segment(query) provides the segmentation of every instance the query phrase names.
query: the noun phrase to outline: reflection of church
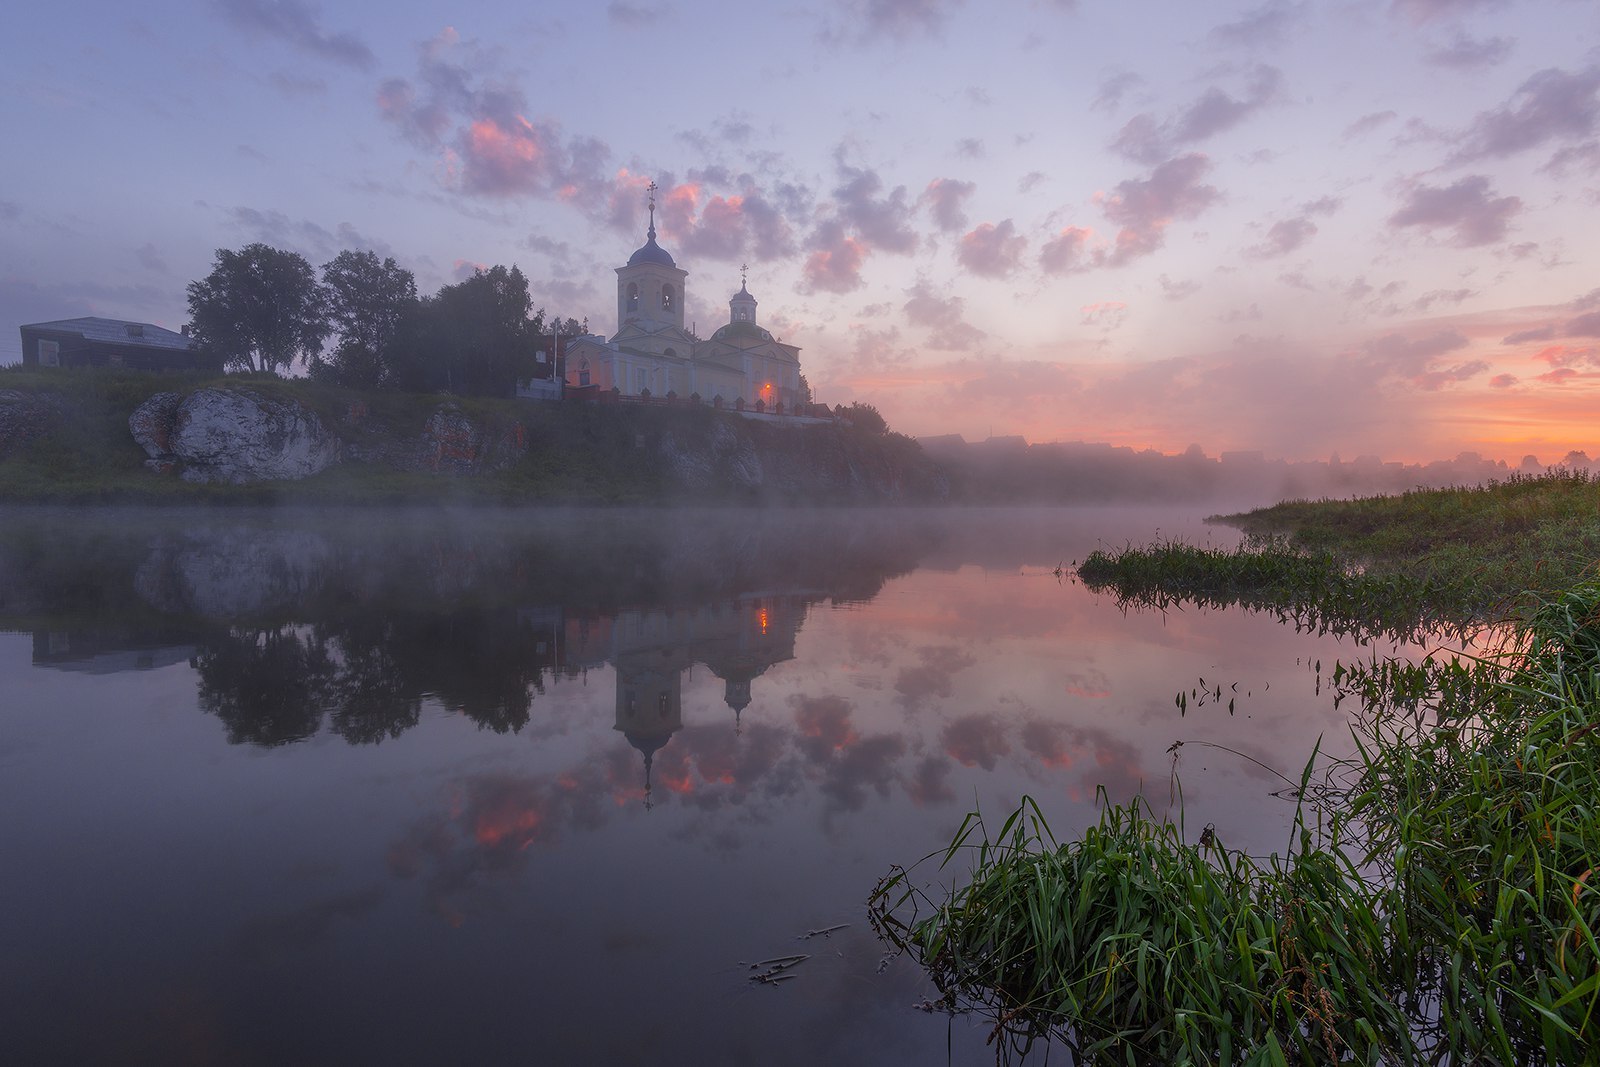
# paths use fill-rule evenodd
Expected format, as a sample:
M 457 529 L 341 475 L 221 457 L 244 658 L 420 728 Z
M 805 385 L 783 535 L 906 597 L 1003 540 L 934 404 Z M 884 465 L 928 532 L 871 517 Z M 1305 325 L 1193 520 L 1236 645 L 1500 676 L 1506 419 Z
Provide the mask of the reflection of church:
M 807 599 L 791 595 L 755 595 L 682 610 L 623 611 L 607 625 L 571 624 L 568 637 L 569 664 L 611 662 L 616 676 L 616 728 L 644 757 L 646 797 L 648 803 L 653 757 L 682 726 L 683 677 L 698 662 L 724 682 L 724 702 L 733 710 L 736 731 L 743 711 L 752 701 L 752 682 L 774 664 L 793 659 L 796 636 L 804 619 Z
M 655 240 L 653 185 L 646 244 L 634 252 L 625 266 L 617 268 L 617 331 L 609 340 L 593 334 L 573 339 L 565 347 L 567 386 L 617 390 L 621 395 L 690 398 L 697 395 L 707 404 L 773 408 L 780 403 L 787 412 L 804 399 L 800 386 L 799 347 L 782 343 L 757 324 L 757 301 L 744 284 L 730 299 L 730 319 L 707 339 L 700 339 L 683 325 L 687 274 Z

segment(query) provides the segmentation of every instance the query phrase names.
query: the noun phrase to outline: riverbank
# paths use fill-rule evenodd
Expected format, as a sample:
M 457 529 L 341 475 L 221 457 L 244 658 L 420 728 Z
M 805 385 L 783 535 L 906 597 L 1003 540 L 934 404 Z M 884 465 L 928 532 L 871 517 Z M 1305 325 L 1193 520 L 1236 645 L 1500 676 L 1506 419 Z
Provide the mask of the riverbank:
M 942 502 L 949 494 L 948 478 L 912 439 L 840 421 L 820 425 L 782 424 L 747 418 L 706 405 L 559 402 L 357 391 L 270 376 L 178 377 L 114 371 L 46 372 L 0 371 L 0 503 L 486 504 L 886 504 Z
M 1600 582 L 1594 574 L 1595 485 L 1582 477 L 1552 476 L 1468 491 L 1422 492 L 1378 500 L 1293 504 L 1228 518 L 1261 540 L 1230 553 L 1169 545 L 1092 555 L 1078 573 L 1133 607 L 1241 603 L 1386 631 L 1385 607 L 1469 623 L 1496 609 L 1513 617 L 1492 653 L 1433 652 L 1416 661 L 1370 656 L 1332 666 L 1334 698 L 1354 708 L 1355 758 L 1326 761 L 1314 751 L 1290 788 L 1298 800 L 1292 848 L 1267 858 L 1231 850 L 1211 833 L 1156 816 L 1148 804 L 1102 805 L 1102 820 L 1079 840 L 1059 844 L 1030 800 L 991 835 L 975 812 L 940 858 L 972 857 L 971 877 L 938 901 L 898 868 L 880 883 L 870 906 L 880 937 L 923 963 L 950 1011 L 978 1007 L 1015 1048 L 1046 1038 L 1071 1048 L 1076 1062 L 1249 1063 L 1321 1062 L 1566 1064 L 1586 1061 L 1600 1040 L 1600 895 L 1589 884 L 1600 859 L 1600 748 Z

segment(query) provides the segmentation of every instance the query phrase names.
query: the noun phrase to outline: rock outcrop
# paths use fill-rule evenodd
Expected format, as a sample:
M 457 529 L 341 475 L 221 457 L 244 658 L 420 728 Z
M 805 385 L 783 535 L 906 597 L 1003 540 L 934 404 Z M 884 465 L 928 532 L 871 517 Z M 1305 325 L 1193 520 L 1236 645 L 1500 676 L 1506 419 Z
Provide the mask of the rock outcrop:
M 341 445 L 316 414 L 297 401 L 268 398 L 252 390 L 207 388 L 180 399 L 176 393 L 157 393 L 137 409 L 129 419 L 130 431 L 150 458 L 146 465 L 158 471 L 175 471 L 185 482 L 242 484 L 265 480 L 302 478 L 325 469 L 340 459 Z

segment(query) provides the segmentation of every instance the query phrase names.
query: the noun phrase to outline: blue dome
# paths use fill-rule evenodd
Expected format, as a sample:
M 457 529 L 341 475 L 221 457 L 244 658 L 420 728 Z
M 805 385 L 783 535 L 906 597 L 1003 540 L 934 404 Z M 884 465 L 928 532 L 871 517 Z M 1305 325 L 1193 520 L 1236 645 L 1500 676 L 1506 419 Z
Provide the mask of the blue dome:
M 671 255 L 656 243 L 652 227 L 652 232 L 647 240 L 646 244 L 633 253 L 628 262 L 629 267 L 647 263 L 653 263 L 675 268 L 676 264 Z

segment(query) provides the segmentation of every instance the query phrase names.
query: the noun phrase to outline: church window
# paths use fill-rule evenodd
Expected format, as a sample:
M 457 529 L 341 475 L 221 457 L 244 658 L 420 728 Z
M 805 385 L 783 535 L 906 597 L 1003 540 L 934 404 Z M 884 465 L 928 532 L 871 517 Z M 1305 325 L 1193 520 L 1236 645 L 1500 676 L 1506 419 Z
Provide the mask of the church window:
M 670 708 L 670 703 L 668 694 L 664 692 L 658 695 L 658 713 L 659 717 L 664 718 L 668 715 Z
M 663 310 L 670 312 L 673 310 L 675 296 L 673 287 L 670 285 L 663 285 L 661 292 L 661 306 Z
M 579 375 L 579 386 L 587 386 L 591 384 L 591 374 L 587 357 L 580 362 Z
M 626 310 L 630 312 L 637 311 L 639 304 L 639 292 L 637 284 L 630 283 L 627 290 Z

